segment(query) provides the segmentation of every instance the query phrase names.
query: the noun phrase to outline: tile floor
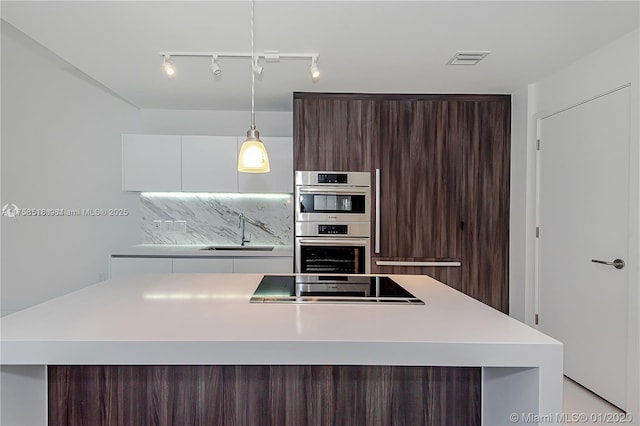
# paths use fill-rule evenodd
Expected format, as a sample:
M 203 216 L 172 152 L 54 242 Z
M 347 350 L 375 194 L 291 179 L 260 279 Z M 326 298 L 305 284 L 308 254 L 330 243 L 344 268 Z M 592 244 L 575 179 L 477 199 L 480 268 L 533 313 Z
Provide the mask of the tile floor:
M 593 413 L 623 413 L 622 411 L 567 377 L 564 378 L 564 391 L 563 412 L 570 416 L 574 413 L 585 413 L 590 416 Z M 567 424 L 610 425 L 613 423 L 590 422 L 592 421 L 579 423 L 577 421 L 572 423 L 564 423 Z M 620 425 L 625 423 L 616 423 Z

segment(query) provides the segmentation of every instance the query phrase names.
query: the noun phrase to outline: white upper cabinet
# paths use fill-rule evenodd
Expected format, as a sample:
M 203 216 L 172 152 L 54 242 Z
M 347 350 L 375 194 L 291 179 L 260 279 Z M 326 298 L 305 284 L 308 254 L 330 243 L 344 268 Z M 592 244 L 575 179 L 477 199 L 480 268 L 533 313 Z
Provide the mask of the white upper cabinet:
M 182 191 L 189 192 L 208 192 L 231 193 L 237 192 L 238 188 L 236 137 L 212 136 L 182 136 Z
M 126 133 L 122 138 L 122 174 L 124 191 L 189 192 L 230 193 L 293 193 L 293 139 L 289 137 L 266 137 L 262 138 L 268 152 L 271 171 L 267 173 L 241 173 L 237 171 L 237 158 L 239 150 L 245 138 L 233 136 L 132 135 Z
M 123 191 L 161 191 L 168 192 L 181 191 L 181 141 L 180 136 L 172 135 L 142 135 L 124 134 L 122 138 L 122 167 Z
M 294 191 L 293 178 L 293 139 L 290 137 L 263 137 L 262 140 L 268 152 L 271 172 L 267 173 L 238 173 L 238 192 L 249 193 L 291 193 Z M 238 144 L 237 148 L 238 152 L 246 137 L 238 137 Z

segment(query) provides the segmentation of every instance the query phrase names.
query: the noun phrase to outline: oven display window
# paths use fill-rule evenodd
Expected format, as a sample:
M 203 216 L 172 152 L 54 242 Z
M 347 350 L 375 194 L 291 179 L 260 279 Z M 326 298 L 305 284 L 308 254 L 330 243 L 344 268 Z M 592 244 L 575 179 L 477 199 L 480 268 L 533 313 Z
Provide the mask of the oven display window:
M 365 248 L 361 246 L 303 246 L 300 247 L 300 260 L 302 273 L 323 273 L 327 272 L 344 273 L 352 273 L 354 274 L 365 273 Z
M 333 194 L 301 194 L 299 200 L 301 213 L 346 213 L 365 214 L 365 195 Z

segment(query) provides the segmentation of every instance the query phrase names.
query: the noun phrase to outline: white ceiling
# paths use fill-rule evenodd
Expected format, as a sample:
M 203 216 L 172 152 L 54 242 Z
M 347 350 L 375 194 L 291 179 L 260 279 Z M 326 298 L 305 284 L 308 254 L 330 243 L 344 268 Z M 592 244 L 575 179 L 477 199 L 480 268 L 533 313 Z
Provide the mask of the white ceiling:
M 256 84 L 256 110 L 291 111 L 293 91 L 380 93 L 508 93 L 542 78 L 596 49 L 639 27 L 639 1 L 606 1 L 257 1 L 255 7 L 255 51 L 318 52 L 322 79 L 314 84 L 309 80 L 308 61 L 284 61 L 266 64 L 263 77 Z M 223 78 L 216 82 L 209 69 L 210 59 L 174 58 L 179 76 L 173 81 L 161 74 L 159 51 L 250 51 L 250 1 L 1 1 L 3 19 L 97 81 L 140 108 L 246 110 L 250 109 L 250 80 L 249 61 L 240 59 L 222 60 Z M 444 65 L 459 50 L 488 50 L 493 52 L 476 67 Z

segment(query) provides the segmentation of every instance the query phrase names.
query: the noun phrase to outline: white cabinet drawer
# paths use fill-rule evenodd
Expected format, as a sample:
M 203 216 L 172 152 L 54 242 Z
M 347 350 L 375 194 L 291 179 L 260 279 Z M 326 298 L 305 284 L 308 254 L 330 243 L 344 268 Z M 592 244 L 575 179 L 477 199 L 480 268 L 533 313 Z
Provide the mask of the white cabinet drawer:
M 267 274 L 272 273 L 289 274 L 293 272 L 293 257 L 236 258 L 230 257 L 211 258 L 207 257 L 180 258 L 160 257 L 110 257 L 110 277 L 114 278 L 139 273 L 259 273 Z
M 271 257 L 267 258 L 238 258 L 234 259 L 234 273 L 293 273 L 293 258 L 289 257 L 285 258 L 281 257 Z
M 116 278 L 128 275 L 144 273 L 172 273 L 172 258 L 152 258 L 136 257 L 132 258 L 120 257 L 112 257 L 110 260 L 110 278 Z
M 173 258 L 173 273 L 232 273 L 234 268 L 233 259 L 229 258 L 227 259 L 199 258 Z

